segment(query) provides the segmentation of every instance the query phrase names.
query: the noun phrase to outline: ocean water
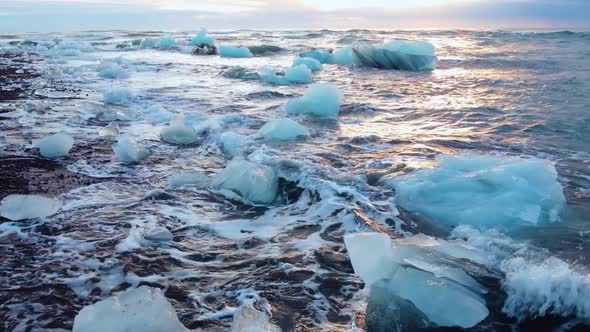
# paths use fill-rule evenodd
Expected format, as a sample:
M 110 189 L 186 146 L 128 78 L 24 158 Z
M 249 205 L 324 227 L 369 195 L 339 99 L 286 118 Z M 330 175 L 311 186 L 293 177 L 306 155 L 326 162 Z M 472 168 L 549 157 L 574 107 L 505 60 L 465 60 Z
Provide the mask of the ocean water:
M 362 327 L 369 295 L 360 278 L 353 273 L 342 238 L 347 233 L 376 230 L 399 238 L 422 232 L 445 240 L 451 234 L 433 219 L 399 206 L 396 191 L 386 183 L 435 166 L 440 155 L 486 154 L 499 158 L 537 158 L 553 163 L 567 203 L 555 221 L 511 229 L 507 242 L 529 251 L 517 272 L 496 266 L 483 275 L 467 271 L 490 290 L 486 300 L 491 316 L 472 329 L 480 331 L 537 330 L 535 326 L 557 327 L 590 318 L 589 301 L 580 297 L 589 290 L 590 192 L 590 32 L 426 31 L 246 31 L 210 32 L 220 45 L 243 46 L 275 45 L 282 50 L 244 58 L 192 55 L 189 43 L 197 31 L 177 32 L 98 31 L 64 34 L 32 34 L 0 36 L 0 50 L 36 61 L 27 67 L 41 74 L 32 83 L 30 97 L 1 103 L 0 142 L 4 156 L 34 156 L 33 141 L 63 130 L 74 137 L 75 143 L 70 155 L 58 163 L 70 172 L 94 178 L 93 184 L 64 191 L 55 196 L 63 203 L 58 214 L 41 219 L 13 222 L 3 219 L 0 228 L 0 331 L 70 330 L 77 311 L 120 290 L 142 284 L 164 288 L 181 321 L 190 329 L 224 329 L 231 325 L 231 312 L 246 298 L 271 307 L 273 322 L 285 331 L 348 331 Z M 338 49 L 359 41 L 378 44 L 394 39 L 425 40 L 436 46 L 437 64 L 433 71 L 412 72 L 327 64 L 314 75 L 314 81 L 334 83 L 344 94 L 338 119 L 322 119 L 286 113 L 287 101 L 305 94 L 308 84 L 273 86 L 257 80 L 226 77 L 225 72 L 240 67 L 253 74 L 263 66 L 287 69 L 300 53 L 313 49 Z M 214 177 L 233 158 L 223 150 L 221 135 L 229 131 L 242 135 L 241 157 L 273 167 L 279 175 L 279 196 L 270 204 L 253 206 L 206 186 L 170 187 L 168 178 L 180 172 L 195 172 Z M 559 275 L 579 293 L 544 315 L 536 311 L 513 314 L 504 304 L 512 289 L 508 278 L 540 271 L 526 266 L 539 256 L 550 257 L 563 265 Z M 151 154 L 137 166 L 119 163 L 110 146 L 117 141 L 98 133 L 111 122 L 116 122 L 121 133 L 132 134 Z M 256 138 L 256 132 L 268 121 L 288 117 L 309 128 L 310 137 L 292 142 L 270 142 Z M 161 141 L 160 130 L 181 113 L 187 124 L 204 130 L 196 145 L 176 146 Z M 166 36 L 176 38 L 176 47 L 163 49 L 117 48 L 118 44 Z M 174 238 L 167 242 L 147 241 L 141 234 L 154 225 L 170 229 Z M 33 40 L 38 46 L 10 45 L 16 40 Z

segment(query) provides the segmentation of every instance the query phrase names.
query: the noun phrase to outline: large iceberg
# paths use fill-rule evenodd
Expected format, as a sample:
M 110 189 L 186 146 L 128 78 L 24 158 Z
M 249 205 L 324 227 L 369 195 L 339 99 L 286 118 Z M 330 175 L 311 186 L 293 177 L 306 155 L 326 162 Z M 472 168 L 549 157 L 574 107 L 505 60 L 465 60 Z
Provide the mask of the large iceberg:
M 160 135 L 162 140 L 166 142 L 171 144 L 182 145 L 189 145 L 197 142 L 201 135 L 202 134 L 193 127 L 184 123 L 184 117 L 180 116 L 176 116 L 172 121 L 169 126 L 162 129 Z
M 395 40 L 380 46 L 375 46 L 367 44 L 355 44 L 352 48 L 354 55 L 353 61 L 359 65 L 375 68 L 384 69 L 409 70 L 414 71 L 433 70 L 436 64 L 436 58 L 435 49 L 433 45 L 427 42 L 421 41 L 414 41 Z
M 429 241 L 419 239 L 406 243 L 402 241 L 393 242 L 388 235 L 380 233 L 361 233 L 346 235 L 344 239 L 355 273 L 360 276 L 368 286 L 378 285 L 386 288 L 393 294 L 408 301 L 431 322 L 439 326 L 459 326 L 465 328 L 471 328 L 487 317 L 489 312 L 481 295 L 486 289 L 461 269 L 459 264 L 454 265 L 447 255 L 429 246 Z
M 160 332 L 164 331 L 171 332 L 183 332 L 188 331 L 179 320 L 175 311 L 160 289 L 144 286 L 133 288 L 83 308 L 76 316 L 74 320 L 73 332 Z
M 287 113 L 298 114 L 307 114 L 319 117 L 336 118 L 338 116 L 343 95 L 336 85 L 329 83 L 324 83 L 320 84 L 312 84 L 302 97 L 289 101 L 286 107 Z
M 35 144 L 39 151 L 40 155 L 46 158 L 56 158 L 63 157 L 67 156 L 74 144 L 74 140 L 72 136 L 64 132 L 61 132 L 48 136 L 47 136 L 40 140 Z
M 218 189 L 231 191 L 237 193 L 245 200 L 255 204 L 268 204 L 273 202 L 278 192 L 278 174 L 274 169 L 268 166 L 254 163 L 245 160 L 235 159 L 228 164 L 226 168 L 217 174 L 213 179 L 212 186 Z
M 292 67 L 296 67 L 303 64 L 304 65 L 308 67 L 311 71 L 321 71 L 322 69 L 322 65 L 318 60 L 311 58 L 299 58 L 293 61 Z
M 248 304 L 240 307 L 234 314 L 230 332 L 280 332 L 282 329 L 271 323 L 266 313 L 256 310 L 252 305 Z
M 144 147 L 137 143 L 136 139 L 128 134 L 119 136 L 117 144 L 112 145 L 112 148 L 115 154 L 120 161 L 125 164 L 136 164 L 140 162 L 145 159 L 149 155 L 149 151 Z
M 223 57 L 244 58 L 254 57 L 253 56 L 253 55 L 247 47 L 239 47 L 227 46 L 221 45 L 223 46 L 219 46 L 218 51 L 219 55 Z
M 482 229 L 498 228 L 509 229 L 524 225 L 534 225 L 544 222 L 554 222 L 559 220 L 559 215 L 566 203 L 561 186 L 557 180 L 557 173 L 553 164 L 544 160 L 488 156 L 482 155 L 459 155 L 437 157 L 438 168 L 422 170 L 410 175 L 387 182 L 396 189 L 398 203 L 407 210 L 418 213 L 435 223 L 440 223 L 451 227 L 463 224 L 469 224 Z
M 3 198 L 0 204 L 0 215 L 5 218 L 16 221 L 17 220 L 40 218 L 46 217 L 52 215 L 58 211 L 62 204 L 58 200 L 37 195 L 22 195 L 14 194 Z
M 215 39 L 211 38 L 207 36 L 207 31 L 206 29 L 202 29 L 191 41 L 188 45 L 196 46 L 205 45 L 214 46 L 216 42 Z
M 267 122 L 257 133 L 258 136 L 270 141 L 286 141 L 295 140 L 302 137 L 306 137 L 310 135 L 309 130 L 304 126 L 288 118 L 278 119 Z

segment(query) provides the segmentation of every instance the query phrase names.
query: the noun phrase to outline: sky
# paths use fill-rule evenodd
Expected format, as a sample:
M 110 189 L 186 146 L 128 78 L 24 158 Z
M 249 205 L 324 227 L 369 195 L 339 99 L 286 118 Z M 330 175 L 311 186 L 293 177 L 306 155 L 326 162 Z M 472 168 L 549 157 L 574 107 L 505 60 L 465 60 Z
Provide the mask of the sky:
M 194 30 L 204 27 L 214 30 L 227 29 L 340 29 L 365 28 L 394 29 L 425 29 L 448 28 L 483 29 L 573 29 L 590 30 L 590 0 L 286 0 L 0 0 L 0 32 L 47 32 L 120 29 L 137 30 Z

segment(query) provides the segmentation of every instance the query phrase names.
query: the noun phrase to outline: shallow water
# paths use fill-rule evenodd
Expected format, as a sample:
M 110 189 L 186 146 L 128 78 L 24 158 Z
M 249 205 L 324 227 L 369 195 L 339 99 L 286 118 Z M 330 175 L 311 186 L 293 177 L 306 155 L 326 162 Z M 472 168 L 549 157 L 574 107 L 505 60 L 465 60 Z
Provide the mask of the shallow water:
M 33 83 L 34 97 L 1 103 L 0 140 L 5 155 L 32 155 L 31 142 L 63 129 L 73 136 L 76 143 L 69 157 L 59 161 L 69 171 L 100 179 L 97 183 L 65 191 L 56 196 L 64 203 L 61 212 L 44 220 L 0 223 L 0 277 L 0 319 L 5 330 L 69 329 L 78 310 L 118 290 L 143 283 L 167 288 L 166 293 L 187 328 L 228 327 L 232 316 L 215 315 L 228 307 L 237 307 L 245 294 L 274 306 L 273 321 L 287 331 L 348 330 L 356 326 L 368 300 L 360 279 L 353 274 L 342 240 L 343 233 L 365 230 L 381 231 L 402 236 L 418 231 L 444 237 L 449 235 L 437 230 L 436 223 L 405 212 L 395 205 L 395 192 L 379 182 L 434 165 L 436 155 L 471 152 L 545 159 L 554 162 L 568 203 L 559 223 L 526 228 L 512 235 L 515 241 L 525 241 L 584 270 L 589 258 L 590 172 L 590 33 L 576 32 L 527 33 L 500 31 L 321 31 L 237 31 L 209 34 L 220 43 L 236 46 L 275 45 L 285 49 L 281 52 L 243 59 L 191 55 L 187 45 L 195 32 L 162 33 L 117 31 L 68 34 L 37 34 L 0 37 L 0 47 L 9 53 L 24 51 L 7 43 L 27 39 L 53 46 L 56 38 L 83 50 L 66 55 L 42 48 L 27 49 L 43 58 L 32 66 L 42 75 Z M 303 95 L 307 85 L 269 86 L 257 81 L 226 78 L 220 73 L 238 65 L 254 71 L 263 66 L 288 68 L 298 54 L 312 48 L 337 49 L 359 39 L 377 43 L 392 39 L 421 39 L 436 45 L 438 64 L 432 72 L 405 72 L 327 65 L 315 75 L 316 82 L 333 82 L 345 93 L 339 120 L 322 120 L 290 115 L 311 130 L 310 138 L 293 143 L 267 143 L 253 138 L 245 149 L 250 159 L 276 166 L 281 177 L 281 197 L 270 206 L 252 207 L 208 189 L 168 187 L 167 178 L 178 171 L 197 171 L 214 176 L 231 160 L 221 149 L 219 136 L 228 130 L 250 137 L 270 119 L 288 117 L 283 106 L 294 96 Z M 97 134 L 108 122 L 98 113 L 113 110 L 132 115 L 130 121 L 117 121 L 122 132 L 135 134 L 151 151 L 151 156 L 137 166 L 120 165 L 109 146 L 114 142 Z M 196 124 L 209 123 L 209 132 L 198 144 L 180 148 L 160 141 L 159 131 L 169 120 L 169 115 L 156 118 L 145 111 L 155 104 Z M 180 49 L 115 49 L 117 44 L 135 39 L 168 35 L 176 38 Z M 128 78 L 102 79 L 96 69 L 99 61 L 122 57 Z M 131 89 L 136 97 L 125 106 L 103 105 L 102 92 L 115 86 Z M 174 234 L 173 242 L 157 244 L 142 240 L 141 230 L 153 225 L 165 226 Z M 516 322 L 497 310 L 478 330 L 501 330 Z M 61 67 L 64 76 L 53 80 L 46 73 Z M 156 190 L 172 195 L 149 195 Z

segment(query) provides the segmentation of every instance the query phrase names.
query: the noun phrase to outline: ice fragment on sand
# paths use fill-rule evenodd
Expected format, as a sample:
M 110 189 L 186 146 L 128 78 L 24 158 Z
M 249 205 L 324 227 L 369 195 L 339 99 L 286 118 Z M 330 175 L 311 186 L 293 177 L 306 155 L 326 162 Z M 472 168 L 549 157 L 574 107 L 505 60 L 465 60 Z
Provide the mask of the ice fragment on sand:
M 400 242 L 394 243 L 388 235 L 380 233 L 362 233 L 345 235 L 345 243 L 355 272 L 370 286 L 378 282 L 384 282 L 391 291 L 400 297 L 409 301 L 431 321 L 440 326 L 458 326 L 466 328 L 472 327 L 487 317 L 488 311 L 481 296 L 470 287 L 464 284 L 477 283 L 461 270 L 443 265 L 445 260 L 439 261 L 429 257 L 430 253 L 417 246 L 404 244 Z M 417 261 L 418 266 L 414 265 Z
M 60 132 L 43 138 L 35 144 L 39 149 L 41 156 L 48 158 L 56 158 L 63 157 L 67 156 L 70 150 L 74 144 L 74 140 L 72 136 L 64 132 Z
M 169 126 L 162 129 L 160 135 L 162 140 L 171 144 L 182 145 L 189 145 L 194 143 L 198 141 L 200 134 L 195 128 L 189 125 L 185 124 L 184 117 L 180 116 L 176 116 L 172 121 Z
M 233 332 L 278 332 L 282 331 L 278 327 L 271 323 L 267 315 L 263 312 L 256 310 L 253 306 L 248 304 L 240 307 L 233 315 L 233 320 L 230 331 Z
M 139 144 L 136 139 L 127 134 L 119 136 L 117 144 L 112 145 L 112 148 L 117 157 L 122 163 L 127 164 L 136 164 L 140 162 L 145 159 L 149 155 L 149 151 L 144 147 Z
M 215 176 L 212 183 L 213 187 L 235 192 L 240 195 L 243 199 L 256 204 L 266 204 L 271 203 L 275 199 L 278 189 L 278 176 L 275 170 L 269 166 L 253 163 L 245 160 L 237 159 L 230 162 L 227 167 Z
M 16 221 L 17 220 L 40 218 L 46 217 L 52 215 L 58 211 L 61 205 L 61 203 L 57 200 L 37 195 L 10 195 L 4 198 L 3 198 L 0 204 L 0 215 L 5 218 Z
M 179 320 L 175 311 L 160 289 L 142 286 L 120 293 L 83 308 L 74 319 L 73 332 L 102 332 L 106 331 L 115 332 L 181 332 L 188 331 Z

